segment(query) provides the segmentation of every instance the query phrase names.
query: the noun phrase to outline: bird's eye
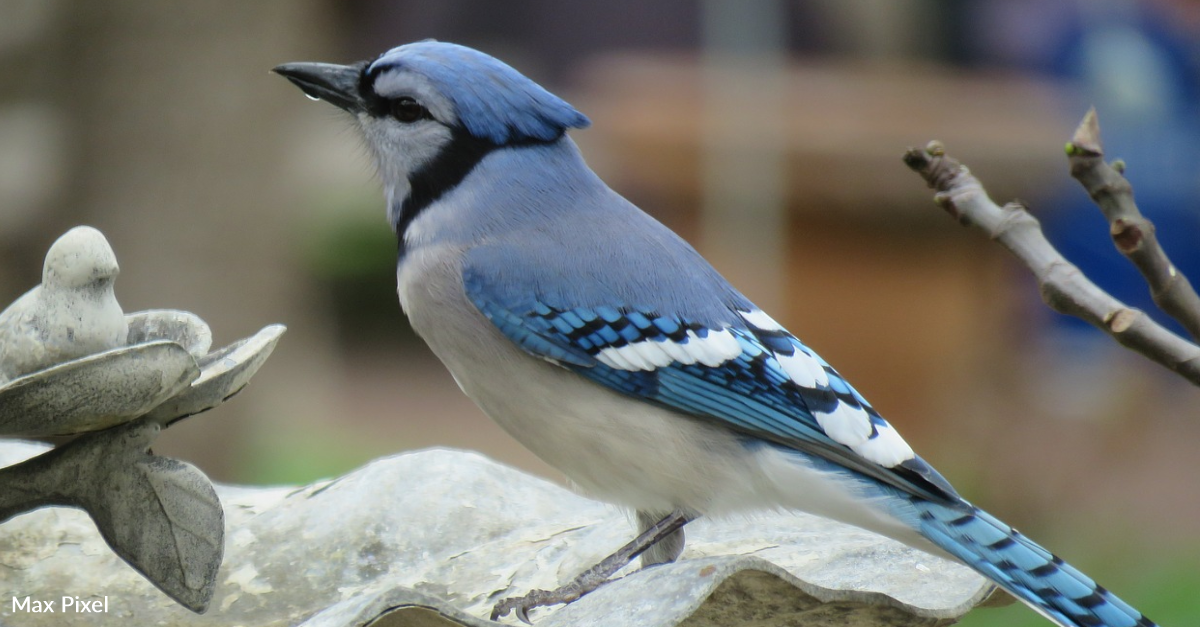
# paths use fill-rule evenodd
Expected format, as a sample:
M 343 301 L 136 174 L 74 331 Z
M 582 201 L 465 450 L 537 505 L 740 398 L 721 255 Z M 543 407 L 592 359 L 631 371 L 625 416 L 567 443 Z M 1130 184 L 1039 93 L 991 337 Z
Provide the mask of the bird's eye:
M 410 123 L 415 122 L 421 119 L 430 117 L 428 110 L 414 99 L 410 97 L 402 97 L 390 102 L 390 114 L 397 120 L 404 123 Z

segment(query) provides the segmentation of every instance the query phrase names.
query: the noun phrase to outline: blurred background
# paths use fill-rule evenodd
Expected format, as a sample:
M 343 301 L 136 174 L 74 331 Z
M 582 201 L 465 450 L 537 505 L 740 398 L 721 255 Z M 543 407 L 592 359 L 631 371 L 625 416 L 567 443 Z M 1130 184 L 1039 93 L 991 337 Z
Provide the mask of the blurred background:
M 1200 617 L 1200 391 L 1095 332 L 1044 308 L 1032 278 L 996 245 L 947 217 L 899 158 L 906 147 L 939 138 L 976 173 L 999 203 L 1018 196 L 1029 204 L 1059 248 L 1107 291 L 1158 316 L 1137 273 L 1113 250 L 1103 219 L 1068 173 L 1062 147 L 1090 103 L 1097 105 L 1109 157 L 1124 157 L 1139 201 L 1178 267 L 1200 281 L 1200 3 L 1183 0 L 610 0 L 600 4 L 546 0 L 278 0 L 166 3 L 143 0 L 0 0 L 0 302 L 8 302 L 36 283 L 47 246 L 71 225 L 92 224 L 107 234 L 123 267 L 116 291 L 126 311 L 163 307 L 191 310 L 209 322 L 220 345 L 280 321 L 290 330 L 253 384 L 234 401 L 165 432 L 154 450 L 194 462 L 220 482 L 295 483 L 342 473 L 377 456 L 430 445 L 469 448 L 559 482 L 563 477 L 528 454 L 473 406 L 408 327 L 395 299 L 393 241 L 372 167 L 347 118 L 328 105 L 312 103 L 268 68 L 285 61 L 356 62 L 408 41 L 437 37 L 497 55 L 573 103 L 593 120 L 593 128 L 572 133 L 588 160 L 609 184 L 689 239 L 743 291 L 836 366 L 967 496 L 1058 551 L 1163 624 Z M 964 625 L 1044 624 L 1032 612 L 1016 607 L 974 613 Z

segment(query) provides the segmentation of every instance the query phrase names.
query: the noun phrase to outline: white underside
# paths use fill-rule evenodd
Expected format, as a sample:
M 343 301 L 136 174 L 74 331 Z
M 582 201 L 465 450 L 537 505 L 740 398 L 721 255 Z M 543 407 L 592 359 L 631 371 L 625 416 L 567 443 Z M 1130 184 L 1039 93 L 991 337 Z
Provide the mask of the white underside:
M 747 447 L 731 430 L 626 397 L 562 368 L 526 354 L 507 339 L 469 303 L 462 289 L 458 250 L 423 248 L 410 252 L 398 274 L 399 296 L 412 325 L 449 369 L 465 393 L 512 436 L 595 498 L 647 512 L 665 512 L 682 509 L 712 516 L 764 509 L 782 508 L 800 510 L 865 528 L 934 554 L 945 555 L 918 534 L 866 500 L 856 497 L 865 484 L 848 476 L 815 470 L 804 456 L 769 446 Z

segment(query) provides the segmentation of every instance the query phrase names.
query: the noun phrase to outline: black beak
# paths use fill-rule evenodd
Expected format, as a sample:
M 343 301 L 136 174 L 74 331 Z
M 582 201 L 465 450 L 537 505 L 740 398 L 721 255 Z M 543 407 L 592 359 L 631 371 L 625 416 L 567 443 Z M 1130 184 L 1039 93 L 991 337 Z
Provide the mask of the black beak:
M 272 71 L 286 78 L 297 86 L 311 98 L 326 101 L 352 114 L 356 114 L 365 110 L 365 104 L 360 92 L 361 65 L 346 66 L 322 63 L 298 62 L 284 64 L 274 67 Z

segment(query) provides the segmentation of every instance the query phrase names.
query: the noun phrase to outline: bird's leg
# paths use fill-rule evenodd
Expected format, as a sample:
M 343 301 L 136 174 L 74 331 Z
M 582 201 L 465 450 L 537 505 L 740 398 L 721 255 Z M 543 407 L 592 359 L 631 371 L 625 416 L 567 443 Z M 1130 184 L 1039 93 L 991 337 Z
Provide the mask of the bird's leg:
M 674 562 L 683 551 L 685 543 L 684 529 L 681 527 L 675 531 L 663 536 L 641 553 L 641 564 L 643 568 L 661 564 Z M 665 519 L 656 513 L 637 511 L 636 515 L 639 534 L 648 531 Z
M 610 576 L 664 539 L 670 538 L 671 546 L 667 552 L 659 551 L 658 559 L 671 552 L 670 558 L 653 561 L 650 565 L 673 560 L 682 549 L 682 534 L 675 536 L 687 523 L 694 519 L 694 515 L 676 510 L 648 527 L 633 540 L 586 571 L 567 584 L 551 591 L 534 590 L 523 596 L 503 599 L 495 605 L 491 614 L 491 620 L 496 620 L 514 610 L 521 621 L 531 625 L 527 611 L 536 607 L 570 603 L 595 590 L 607 582 Z M 639 512 L 639 522 L 644 524 L 647 519 L 643 513 Z

